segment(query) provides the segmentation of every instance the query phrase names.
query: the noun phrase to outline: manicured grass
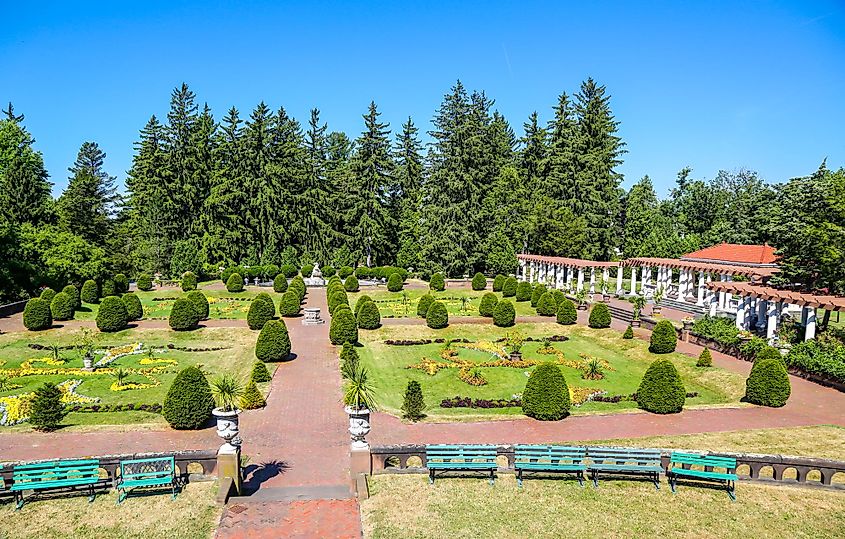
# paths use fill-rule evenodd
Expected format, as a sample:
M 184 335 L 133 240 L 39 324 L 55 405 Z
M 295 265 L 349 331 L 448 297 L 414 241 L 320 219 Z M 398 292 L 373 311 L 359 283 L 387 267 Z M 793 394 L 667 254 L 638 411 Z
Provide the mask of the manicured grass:
M 476 291 L 466 288 L 448 288 L 440 293 L 426 289 L 413 288 L 397 292 L 389 292 L 383 287 L 374 288 L 362 287 L 359 292 L 349 294 L 350 305 L 354 305 L 358 297 L 363 294 L 370 296 L 377 304 L 382 317 L 417 317 L 417 304 L 422 296 L 429 293 L 438 300 L 445 303 L 450 317 L 457 316 L 479 316 L 478 309 L 482 296 L 491 290 L 490 286 L 486 291 Z M 531 307 L 530 301 L 516 302 L 514 297 L 508 298 L 515 306 L 516 314 L 520 316 L 533 316 L 537 314 L 535 309 Z M 502 296 L 501 292 L 496 292 L 497 297 L 501 300 Z M 460 299 L 465 298 L 465 303 Z
M 424 326 L 385 326 L 378 330 L 360 333 L 359 338 L 363 344 L 359 351 L 363 364 L 369 369 L 378 393 L 379 402 L 385 411 L 399 416 L 404 390 L 409 380 L 417 380 L 422 386 L 429 419 L 470 419 L 488 417 L 521 415 L 521 408 L 472 409 L 466 408 L 440 408 L 439 403 L 445 398 L 464 396 L 481 399 L 508 399 L 523 391 L 528 374 L 534 368 L 486 367 L 479 369 L 489 384 L 481 386 L 472 386 L 460 380 L 456 368 L 443 369 L 431 376 L 421 370 L 405 368 L 427 357 L 439 362 L 443 344 L 400 346 L 383 344 L 385 339 L 447 339 L 464 338 L 475 341 L 490 341 L 503 337 L 512 330 L 483 325 L 456 325 L 440 330 L 431 330 Z M 579 360 L 582 353 L 607 361 L 614 370 L 607 370 L 603 380 L 584 380 L 579 370 L 565 365 L 562 370 L 570 386 L 606 391 L 612 395 L 628 395 L 635 392 L 646 369 L 657 357 L 669 357 L 678 368 L 688 392 L 699 392 L 699 397 L 687 399 L 687 406 L 700 405 L 739 404 L 739 399 L 744 393 L 744 377 L 718 368 L 702 369 L 695 367 L 695 359 L 677 353 L 666 356 L 657 356 L 647 351 L 648 343 L 637 339 L 624 340 L 616 330 L 593 330 L 580 326 L 562 326 L 555 324 L 520 324 L 516 326 L 523 335 L 537 338 L 554 335 L 566 335 L 570 340 L 552 345 L 570 360 Z M 588 402 L 572 410 L 573 414 L 618 411 L 636 408 L 636 402 L 624 401 L 619 403 Z M 540 342 L 529 342 L 522 347 L 523 357 L 527 359 L 554 360 L 556 356 L 537 354 Z M 474 362 L 493 360 L 489 353 L 459 349 L 459 358 Z

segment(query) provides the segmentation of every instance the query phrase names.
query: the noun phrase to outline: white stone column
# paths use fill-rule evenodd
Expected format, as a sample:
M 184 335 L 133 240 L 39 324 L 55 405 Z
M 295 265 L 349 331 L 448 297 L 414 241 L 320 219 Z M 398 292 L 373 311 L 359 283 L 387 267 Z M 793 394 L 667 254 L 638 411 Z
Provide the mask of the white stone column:
M 590 270 L 590 287 L 589 291 L 592 295 L 596 292 L 595 288 L 596 280 L 596 276 L 595 267 L 591 267 Z
M 556 266 L 556 277 L 555 288 L 562 289 L 565 282 L 565 269 L 562 265 L 558 264 Z
M 817 317 L 816 308 L 808 306 L 803 308 L 806 312 L 805 335 L 804 339 L 807 340 L 813 339 L 815 337 L 816 329 L 816 321 Z
M 719 299 L 718 301 L 719 309 L 724 310 L 725 308 L 726 298 L 727 294 L 724 290 L 720 290 L 718 294 Z M 719 274 L 720 282 L 726 282 L 727 280 L 725 274 Z
M 718 301 L 718 295 L 712 294 L 709 301 L 709 309 L 708 313 L 710 317 L 715 317 L 717 313 Z
M 584 285 L 584 268 L 579 266 L 578 270 L 577 285 L 576 291 L 579 291 L 583 289 Z
M 767 319 L 768 301 L 758 296 L 757 303 L 757 322 L 756 326 L 758 330 L 762 331 L 766 327 Z
M 573 270 L 572 266 L 567 266 L 566 269 L 566 283 L 570 290 L 572 289 L 573 274 Z
M 739 330 L 743 330 L 747 329 L 746 319 L 747 311 L 747 303 L 749 298 L 745 296 L 740 296 L 740 297 L 736 313 L 736 326 Z
M 616 292 L 619 296 L 623 293 L 623 277 L 624 269 L 621 265 L 617 267 L 616 286 Z
M 609 291 L 610 290 L 609 275 L 609 269 L 606 265 L 602 271 L 603 284 L 603 288 L 600 292 L 604 293 L 605 289 Z
M 631 266 L 631 282 L 630 287 L 631 285 L 630 292 L 632 294 L 637 294 L 637 278 L 638 266 Z
M 704 277 L 704 272 L 700 270 L 699 274 L 697 296 L 697 300 L 696 304 L 699 306 L 703 306 L 704 304 L 705 282 Z
M 766 337 L 770 344 L 773 343 L 777 328 L 779 313 L 778 303 L 772 301 L 768 301 Z
M 679 277 L 678 294 L 677 301 L 681 302 L 686 303 L 686 299 L 688 286 L 689 272 L 687 269 L 681 269 L 680 272 Z

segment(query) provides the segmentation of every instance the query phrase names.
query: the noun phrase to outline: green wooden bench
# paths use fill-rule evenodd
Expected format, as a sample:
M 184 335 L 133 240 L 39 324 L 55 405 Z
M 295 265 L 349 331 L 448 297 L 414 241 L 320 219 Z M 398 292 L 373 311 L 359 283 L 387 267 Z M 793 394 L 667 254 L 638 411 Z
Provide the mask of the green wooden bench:
M 16 510 L 20 509 L 24 504 L 24 491 L 30 490 L 37 491 L 59 488 L 66 488 L 87 487 L 89 494 L 89 502 L 93 501 L 95 496 L 94 485 L 100 481 L 99 468 L 99 459 L 80 459 L 76 460 L 53 461 L 37 463 L 16 465 L 13 469 L 13 482 L 10 490 L 14 492 L 17 503 Z
M 586 467 L 585 463 L 586 451 L 584 447 L 577 447 L 550 445 L 516 445 L 514 449 L 514 464 L 517 475 L 518 485 L 522 487 L 523 472 L 562 473 L 574 473 L 582 487 Z
M 713 456 L 673 452 L 670 458 L 670 464 L 666 473 L 673 493 L 675 492 L 676 485 L 678 478 L 702 480 L 725 484 L 729 497 L 735 501 L 735 483 L 737 479 L 736 470 L 736 459 L 731 457 Z M 692 469 L 691 466 L 700 466 L 705 470 Z M 725 472 L 716 472 L 716 468 L 725 470 Z
M 429 482 L 434 483 L 435 471 L 460 471 L 489 472 L 489 480 L 492 486 L 494 482 L 494 474 L 498 467 L 496 460 L 497 454 L 496 445 L 446 445 L 426 445 L 426 465 L 429 471 Z
M 175 499 L 177 482 L 175 460 L 173 456 L 149 458 L 120 461 L 120 474 L 115 485 L 119 491 L 118 504 L 127 498 L 129 489 L 141 487 L 170 487 L 173 499 Z
M 661 462 L 661 451 L 649 449 L 625 448 L 587 447 L 587 456 L 589 460 L 588 467 L 594 484 L 597 488 L 599 473 L 627 475 L 643 475 L 651 478 L 656 488 L 659 489 L 659 477 L 663 470 Z

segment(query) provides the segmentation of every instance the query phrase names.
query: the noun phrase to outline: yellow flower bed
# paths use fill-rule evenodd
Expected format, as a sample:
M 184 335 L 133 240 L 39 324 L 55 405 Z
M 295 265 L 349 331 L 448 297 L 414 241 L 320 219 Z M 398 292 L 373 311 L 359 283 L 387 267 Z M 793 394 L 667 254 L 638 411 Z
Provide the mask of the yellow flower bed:
M 142 345 L 139 341 L 135 343 L 121 346 L 108 349 L 100 360 L 95 363 L 95 367 L 105 366 L 123 356 L 141 352 Z
M 61 401 L 62 403 L 67 405 L 76 404 L 86 404 L 99 402 L 100 398 L 87 396 L 76 393 L 76 389 L 82 382 L 82 380 L 76 379 L 67 380 L 57 385 L 58 389 L 62 392 Z
M 141 359 L 139 363 L 142 365 L 148 365 L 153 364 L 164 363 L 174 365 L 178 364 L 177 360 L 165 358 L 154 358 L 146 357 Z
M 38 358 L 27 360 L 21 363 L 21 368 L 26 369 L 30 369 L 34 363 L 44 363 L 48 365 L 54 366 L 58 366 L 63 365 L 66 361 L 59 359 L 57 360 L 52 357 L 44 357 L 42 358 Z
M 435 375 L 440 370 L 452 367 L 455 365 L 443 362 L 438 362 L 427 357 L 423 357 L 420 363 L 407 366 L 406 368 L 421 370 L 431 376 Z
M 599 390 L 594 388 L 578 387 L 569 386 L 570 400 L 572 405 L 577 406 L 582 404 L 594 395 L 602 392 Z
M 453 346 L 482 352 L 489 353 L 503 360 L 509 359 L 509 355 L 502 345 L 489 341 L 481 341 L 474 343 L 453 343 Z
M 31 402 L 34 393 L 28 393 L 12 396 L 0 397 L 0 426 L 11 426 L 22 422 L 29 418 Z
M 143 389 L 154 387 L 154 384 L 132 383 L 124 383 L 122 384 L 116 381 L 110 385 L 110 390 L 117 392 L 130 390 Z

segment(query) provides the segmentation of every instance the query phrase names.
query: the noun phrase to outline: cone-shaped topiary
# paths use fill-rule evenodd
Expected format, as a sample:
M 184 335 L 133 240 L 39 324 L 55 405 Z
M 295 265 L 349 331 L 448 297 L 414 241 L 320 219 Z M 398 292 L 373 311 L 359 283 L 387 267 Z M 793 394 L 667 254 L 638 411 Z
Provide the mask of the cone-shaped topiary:
M 80 295 L 81 301 L 88 304 L 97 304 L 99 301 L 99 291 L 97 283 L 93 280 L 86 280 L 83 284 Z
M 503 274 L 497 274 L 494 279 L 492 286 L 493 292 L 498 292 L 502 291 L 506 278 Z
M 682 411 L 686 396 L 686 390 L 677 370 L 670 360 L 658 359 L 651 364 L 645 373 L 637 391 L 637 401 L 639 408 L 654 413 L 661 414 L 678 413 Z
M 357 277 L 353 274 L 349 274 L 346 278 L 343 284 L 346 291 L 351 292 L 357 292 L 359 289 L 359 283 Z
M 210 418 L 214 405 L 212 394 L 207 380 L 198 367 L 192 366 L 181 370 L 174 379 L 164 400 L 162 411 L 164 417 L 172 428 L 181 430 L 202 428 Z M 188 300 L 184 299 L 186 307 L 189 311 L 193 312 Z
M 80 293 L 76 286 L 69 284 L 62 289 L 62 292 L 69 296 L 73 302 L 71 304 L 74 310 L 79 309 L 81 306 Z
M 143 291 L 147 291 L 151 290 L 153 285 L 152 280 L 150 275 L 146 273 L 142 273 L 138 275 L 136 281 L 136 285 L 139 290 Z
M 537 314 L 541 316 L 555 316 L 557 313 L 557 307 L 554 296 L 551 292 L 544 292 L 537 302 Z
M 588 323 L 589 327 L 596 329 L 600 329 L 609 328 L 611 323 L 611 315 L 608 306 L 603 303 L 595 303 L 590 312 Z
M 625 339 L 633 339 L 634 335 L 632 326 L 628 324 L 628 326 L 623 334 L 622 338 Z
M 497 303 L 493 313 L 493 320 L 495 326 L 502 327 L 512 327 L 515 323 L 515 319 L 516 315 L 514 305 L 508 300 L 503 299 Z
M 407 385 L 404 395 L 403 402 L 401 409 L 403 413 L 403 418 L 413 421 L 418 421 L 424 417 L 423 411 L 425 407 L 421 385 L 416 380 L 410 380 Z
M 121 299 L 127 312 L 128 321 L 135 321 L 140 320 L 143 316 L 143 309 L 141 301 L 135 293 L 127 293 L 122 296 Z
M 417 306 L 417 315 L 420 317 L 425 318 L 428 310 L 431 305 L 435 300 L 433 296 L 429 294 L 424 294 L 426 295 L 421 296 Z
M 347 308 L 338 308 L 332 316 L 330 327 L 330 340 L 333 345 L 341 345 L 346 342 L 353 343 L 358 342 L 358 327 L 354 316 L 351 309 Z
M 118 294 L 122 294 L 128 292 L 129 288 L 129 283 L 128 279 L 126 275 L 122 273 L 119 273 L 114 276 L 114 280 Z
M 35 390 L 33 398 L 30 404 L 29 422 L 33 425 L 36 430 L 48 432 L 56 430 L 65 416 L 66 412 L 64 404 L 62 402 L 62 392 L 53 382 L 47 382 Z
M 538 283 L 533 287 L 530 300 L 531 300 L 531 306 L 536 308 L 542 295 L 548 291 L 546 285 Z
M 445 290 L 445 280 L 443 274 L 439 273 L 434 273 L 431 277 L 429 284 L 429 289 L 436 291 L 441 291 Z
M 253 365 L 250 378 L 253 381 L 259 383 L 267 382 L 271 381 L 272 377 L 266 365 L 263 361 L 256 360 Z
M 439 301 L 434 301 L 429 307 L 426 313 L 426 322 L 428 326 L 433 329 L 441 329 L 448 326 L 448 311 L 445 304 Z
M 50 287 L 43 289 L 39 297 L 47 302 L 49 306 L 56 294 L 56 291 Z
M 503 285 L 502 290 L 503 297 L 515 297 L 516 293 L 519 283 L 515 277 L 507 277 Z
M 242 396 L 240 398 L 240 407 L 245 410 L 250 410 L 262 408 L 266 405 L 266 401 L 257 386 L 255 380 L 250 380 L 247 385 Z
M 562 373 L 556 364 L 549 362 L 545 362 L 536 366 L 534 370 L 529 377 L 522 398 L 522 410 L 525 415 L 543 421 L 553 421 L 562 419 L 569 414 L 570 404 L 569 388 Z
M 260 333 L 256 343 L 255 354 L 257 359 L 263 362 L 276 362 L 285 360 L 290 354 L 291 350 L 291 343 L 286 325 L 283 320 L 270 320 L 265 324 Z
M 50 310 L 53 320 L 60 321 L 69 320 L 73 318 L 74 314 L 73 299 L 62 291 L 54 296 L 50 304 Z
M 556 305 L 556 313 L 560 308 L 560 307 L 567 298 L 561 290 L 555 289 L 551 291 L 553 295 Z
M 199 317 L 196 309 L 194 305 L 188 298 L 183 297 L 177 299 L 172 306 L 169 318 L 169 324 L 172 329 L 178 331 L 191 330 L 196 328 L 199 321 Z
M 482 273 L 478 272 L 473 276 L 472 283 L 472 289 L 476 291 L 480 291 L 486 289 L 487 282 L 485 277 Z
M 226 287 L 228 292 L 232 293 L 243 292 L 244 286 L 243 277 L 237 273 L 233 273 L 228 279 L 226 283 Z
M 347 293 L 342 289 L 337 289 L 329 294 L 327 301 L 329 314 L 332 314 L 337 306 L 342 304 L 349 305 Z
M 196 310 L 199 320 L 206 320 L 209 316 L 209 302 L 205 295 L 200 290 L 194 290 L 187 293 L 185 297 L 192 302 Z M 269 295 L 265 294 L 267 297 L 269 302 L 272 303 L 272 299 L 269 299 Z M 274 311 L 275 307 L 273 307 Z
M 754 404 L 771 407 L 781 407 L 785 405 L 791 393 L 791 386 L 786 368 L 782 359 L 758 359 L 754 363 L 746 383 L 746 389 L 745 400 Z
M 265 324 L 275 316 L 275 305 L 268 293 L 260 293 L 252 301 L 249 308 L 247 316 L 248 327 L 253 330 L 259 330 L 263 328 Z
M 709 349 L 705 347 L 700 354 L 696 363 L 696 367 L 712 367 L 712 357 L 711 353 Z
M 667 320 L 661 320 L 655 325 L 650 338 L 650 342 L 649 351 L 656 354 L 661 354 L 670 353 L 675 350 L 677 342 L 677 333 L 672 323 Z
M 348 342 L 343 344 L 342 349 L 339 355 L 340 363 L 340 368 L 343 379 L 350 379 L 357 370 L 360 359 L 354 345 Z
M 403 281 L 399 273 L 392 273 L 389 277 L 387 287 L 390 292 L 397 292 L 402 290 L 403 286 Z
M 273 286 L 274 292 L 279 293 L 283 293 L 287 291 L 288 287 L 288 283 L 287 279 L 284 274 L 280 273 L 273 278 Z
M 495 308 L 498 302 L 498 298 L 496 294 L 491 292 L 483 294 L 479 306 L 479 315 L 486 317 L 492 317 L 494 314 Z
M 31 331 L 38 331 L 48 329 L 52 326 L 52 316 L 50 304 L 46 300 L 39 298 L 33 298 L 28 301 L 25 306 L 23 316 L 23 322 L 25 327 Z
M 573 302 L 569 299 L 565 299 L 558 309 L 557 316 L 557 324 L 570 325 L 577 323 L 577 310 Z
M 783 356 L 780 351 L 776 348 L 772 346 L 767 346 L 759 351 L 754 358 L 754 362 L 756 362 L 765 359 L 774 359 L 778 360 L 783 361 Z
M 307 290 L 303 280 L 301 276 L 298 275 L 292 279 L 289 284 L 289 291 L 293 291 L 298 297 L 301 303 L 304 298 Z
M 295 277 L 298 273 L 297 267 L 293 264 L 285 264 L 280 267 L 280 272 L 284 274 L 287 278 L 291 278 Z
M 279 307 L 279 314 L 283 317 L 294 317 L 300 315 L 301 304 L 300 299 L 296 291 L 289 290 L 283 294 L 280 300 Z
M 100 288 L 100 295 L 102 299 L 109 296 L 115 296 L 119 293 L 115 281 L 111 279 L 106 279 Z
M 128 324 L 128 313 L 124 304 L 118 296 L 107 296 L 101 302 L 96 319 L 96 323 L 99 330 L 103 332 L 113 332 L 122 330 L 126 328 Z
M 182 290 L 186 292 L 196 290 L 197 286 L 197 279 L 196 275 L 192 272 L 188 271 L 183 274 L 181 281 L 181 286 Z
M 360 309 L 364 303 L 373 301 L 369 295 L 364 294 L 359 296 L 355 304 L 353 311 L 356 317 L 356 319 Z
M 531 284 L 526 281 L 523 281 L 518 284 L 515 295 L 517 302 L 530 301 L 533 290 Z
M 358 327 L 362 329 L 372 330 L 381 327 L 379 307 L 374 302 L 370 301 L 364 303 L 360 308 L 357 317 Z

